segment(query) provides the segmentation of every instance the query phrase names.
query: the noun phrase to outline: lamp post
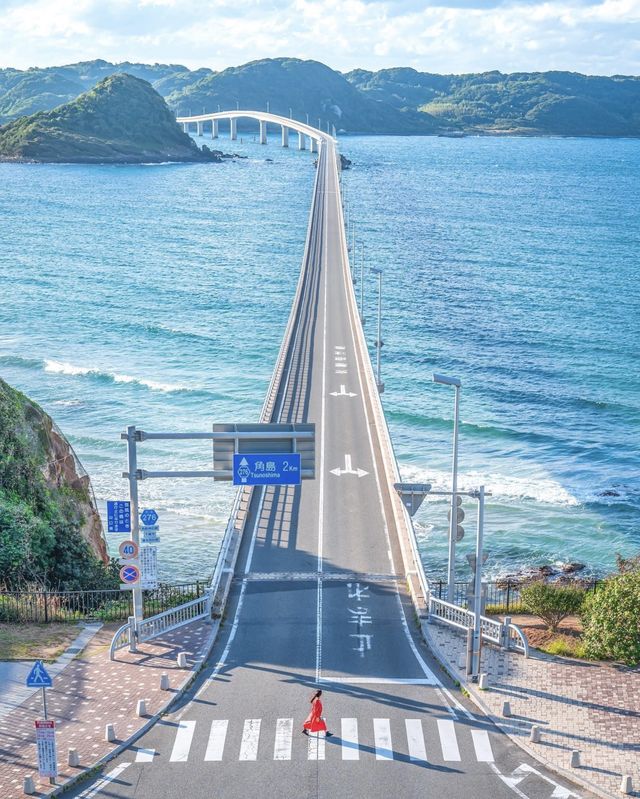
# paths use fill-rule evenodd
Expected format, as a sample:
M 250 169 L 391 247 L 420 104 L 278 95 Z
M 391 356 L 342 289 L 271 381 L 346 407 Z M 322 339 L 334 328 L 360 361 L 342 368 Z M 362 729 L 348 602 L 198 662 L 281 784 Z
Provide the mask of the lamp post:
M 384 390 L 384 384 L 381 380 L 381 349 L 383 345 L 381 334 L 382 304 L 381 300 L 382 296 L 382 269 L 374 268 L 370 271 L 378 276 L 378 320 L 376 345 L 377 351 L 377 371 L 376 382 L 379 393 L 382 394 Z
M 458 455 L 459 402 L 460 397 L 461 381 L 455 378 L 433 373 L 433 382 L 454 387 L 455 391 L 454 411 L 453 451 L 452 474 L 452 487 L 449 532 L 448 563 L 448 578 L 447 601 L 454 603 L 455 598 L 455 550 L 458 520 L 457 489 Z
M 239 100 L 236 100 L 236 110 L 239 110 Z
M 293 108 L 289 107 L 289 118 L 292 119 L 293 119 L 292 109 Z
M 360 313 L 361 323 L 363 327 L 365 323 L 364 312 L 364 265 L 365 261 L 364 254 L 364 245 L 362 251 L 362 255 L 360 273 Z M 355 265 L 355 253 L 354 255 L 354 267 Z
M 266 103 L 266 110 L 268 114 L 270 111 L 270 103 L 268 100 Z

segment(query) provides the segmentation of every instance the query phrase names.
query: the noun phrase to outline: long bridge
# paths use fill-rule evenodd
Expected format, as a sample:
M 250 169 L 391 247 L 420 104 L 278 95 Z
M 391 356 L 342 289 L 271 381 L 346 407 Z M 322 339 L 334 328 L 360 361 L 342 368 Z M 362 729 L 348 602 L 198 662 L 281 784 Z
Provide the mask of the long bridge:
M 211 587 L 225 619 L 211 654 L 195 684 L 175 708 L 109 765 L 114 781 L 76 789 L 74 796 L 149 799 L 245 799 L 256 794 L 277 799 L 411 797 L 551 797 L 548 782 L 533 783 L 528 793 L 504 776 L 530 759 L 457 693 L 422 638 L 418 622 L 429 613 L 431 602 L 409 515 L 395 488 L 399 474 L 363 332 L 351 278 L 343 215 L 337 144 L 332 135 L 298 125 L 320 146 L 302 267 L 284 339 L 262 411 L 261 422 L 316 423 L 317 477 L 298 486 L 269 486 L 240 490 Z M 316 687 L 324 689 L 324 711 L 332 737 L 301 735 L 311 693 Z M 249 117 L 288 126 L 292 120 L 253 112 L 233 112 L 229 118 Z M 210 117 L 179 118 L 182 123 L 211 121 Z M 553 796 L 576 796 L 568 791 Z

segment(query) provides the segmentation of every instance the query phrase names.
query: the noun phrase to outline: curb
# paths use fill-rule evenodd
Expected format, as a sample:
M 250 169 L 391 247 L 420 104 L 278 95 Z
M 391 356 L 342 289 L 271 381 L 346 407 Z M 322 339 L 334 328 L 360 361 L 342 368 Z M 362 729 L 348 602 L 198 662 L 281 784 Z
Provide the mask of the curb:
M 79 773 L 71 777 L 48 793 L 43 791 L 38 792 L 41 797 L 56 797 L 63 794 L 76 785 L 88 779 L 103 766 L 119 755 L 141 737 L 163 717 L 174 703 L 178 701 L 190 687 L 203 667 L 210 654 L 218 634 L 222 620 L 222 616 L 213 621 L 212 629 L 203 649 L 183 682 L 165 704 L 138 729 L 116 747 Z
M 530 747 L 527 742 L 504 727 L 501 718 L 493 714 L 483 700 L 475 683 L 470 683 L 464 675 L 442 654 L 437 643 L 432 639 L 429 629 L 430 622 L 421 621 L 420 627 L 426 644 L 444 671 L 467 693 L 469 697 L 484 715 L 504 734 L 514 743 L 538 762 L 545 767 L 568 780 L 590 791 L 603 799 L 619 799 L 620 794 L 609 793 L 582 776 L 550 761 Z

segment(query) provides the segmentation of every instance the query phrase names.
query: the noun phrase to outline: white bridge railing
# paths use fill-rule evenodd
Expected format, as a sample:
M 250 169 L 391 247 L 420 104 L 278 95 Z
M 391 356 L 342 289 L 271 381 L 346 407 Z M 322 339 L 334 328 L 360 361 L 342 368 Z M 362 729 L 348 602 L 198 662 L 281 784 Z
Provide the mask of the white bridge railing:
M 483 640 L 505 648 L 520 652 L 528 657 L 529 649 L 526 637 L 517 625 L 511 623 L 508 617 L 503 622 L 481 615 L 481 632 Z M 431 595 L 429 599 L 429 618 L 467 632 L 466 631 L 474 627 L 475 615 L 473 611 L 437 598 Z

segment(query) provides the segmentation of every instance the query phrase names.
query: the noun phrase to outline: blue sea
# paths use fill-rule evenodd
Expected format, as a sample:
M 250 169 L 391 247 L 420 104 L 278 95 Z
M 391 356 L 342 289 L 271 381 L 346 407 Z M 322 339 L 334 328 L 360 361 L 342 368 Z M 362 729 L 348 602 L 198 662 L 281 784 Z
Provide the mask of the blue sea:
M 350 218 L 354 224 L 357 280 L 363 252 L 367 339 L 375 341 L 376 284 L 369 268 L 383 268 L 383 400 L 403 478 L 450 487 L 453 392 L 432 382 L 433 370 L 461 378 L 460 487 L 484 485 L 490 493 L 486 514 L 487 576 L 499 576 L 537 565 L 580 561 L 595 575 L 612 570 L 617 552 L 632 556 L 640 550 L 640 146 L 633 140 L 577 139 L 347 137 L 340 144 L 354 166 L 344 176 Z M 68 437 L 91 477 L 102 513 L 107 499 L 126 498 L 124 428 L 131 423 L 149 431 L 207 431 L 213 422 L 257 420 L 286 322 L 302 256 L 314 171 L 310 153 L 279 149 L 275 137 L 263 148 L 250 137 L 241 142 L 218 141 L 223 149 L 248 155 L 248 159 L 217 165 L 90 166 L 0 164 L 0 376 L 42 404 Z M 211 571 L 233 499 L 231 486 L 210 481 L 154 481 L 141 483 L 141 503 L 160 513 L 160 570 L 165 579 L 186 580 L 204 577 Z M 416 530 L 428 575 L 441 576 L 446 564 L 447 502 L 428 500 L 416 515 Z M 141 443 L 140 469 L 210 469 L 212 454 L 207 444 Z M 460 551 L 459 578 L 470 575 L 464 556 L 474 545 L 475 507 L 468 502 Z M 113 553 L 122 536 L 111 535 Z

